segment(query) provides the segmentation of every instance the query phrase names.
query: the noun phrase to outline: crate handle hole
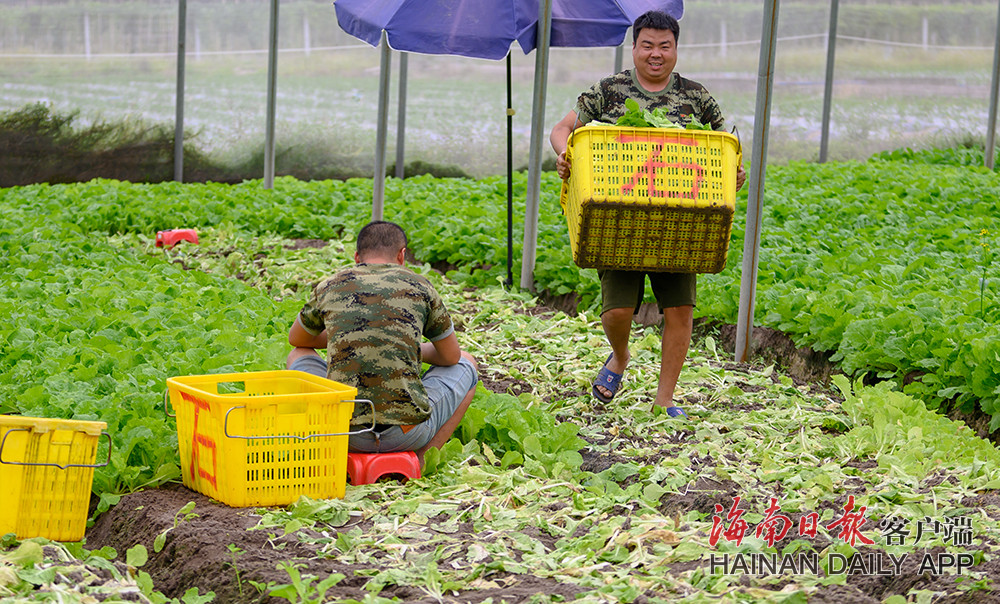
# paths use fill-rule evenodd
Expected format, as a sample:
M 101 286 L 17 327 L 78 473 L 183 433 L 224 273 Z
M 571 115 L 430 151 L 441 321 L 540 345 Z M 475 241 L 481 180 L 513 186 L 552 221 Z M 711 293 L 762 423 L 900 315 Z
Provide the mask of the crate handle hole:
M 218 394 L 238 394 L 246 392 L 246 386 L 244 381 L 234 381 L 230 382 L 217 382 L 217 390 Z

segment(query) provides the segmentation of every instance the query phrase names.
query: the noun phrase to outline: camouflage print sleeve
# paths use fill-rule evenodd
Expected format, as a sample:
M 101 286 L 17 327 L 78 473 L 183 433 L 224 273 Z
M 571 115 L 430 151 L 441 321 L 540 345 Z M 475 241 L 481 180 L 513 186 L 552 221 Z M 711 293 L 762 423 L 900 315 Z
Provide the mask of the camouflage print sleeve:
M 317 294 L 322 284 L 315 288 L 309 301 L 304 305 L 299 314 L 299 321 L 304 330 L 314 336 L 322 332 L 325 328 L 325 321 L 323 316 L 318 307 L 318 301 Z
M 430 341 L 434 342 L 450 335 L 454 330 L 453 323 L 441 297 L 429 282 L 426 285 L 428 289 L 430 304 L 428 316 L 423 335 Z
M 578 122 L 577 126 L 586 124 L 597 118 L 594 116 L 601 115 L 602 97 L 599 89 L 596 85 L 580 95 L 574 109 L 578 118 Z
M 672 99 L 671 113 L 677 116 L 679 124 L 686 125 L 690 120 L 689 116 L 697 119 L 699 123 L 711 125 L 714 130 L 723 130 L 725 126 L 725 120 L 719 105 L 709 92 L 702 84 L 675 74 L 674 79 L 674 94 L 670 95 Z
M 575 110 L 579 118 L 579 125 L 585 125 L 591 121 L 598 120 L 610 123 L 614 123 L 625 111 L 624 103 L 627 98 L 636 98 L 641 97 L 643 93 L 635 89 L 631 70 L 627 70 L 604 78 L 579 96 Z
M 705 90 L 705 97 L 702 114 L 699 120 L 702 124 L 711 124 L 713 130 L 721 131 L 725 129 L 725 120 L 720 107 L 715 99 Z

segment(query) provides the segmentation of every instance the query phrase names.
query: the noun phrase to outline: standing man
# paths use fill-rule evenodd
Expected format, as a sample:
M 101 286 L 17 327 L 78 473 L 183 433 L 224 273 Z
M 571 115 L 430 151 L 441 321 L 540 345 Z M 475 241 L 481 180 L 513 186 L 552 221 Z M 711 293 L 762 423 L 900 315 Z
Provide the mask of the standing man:
M 357 388 L 359 398 L 374 402 L 374 420 L 369 404 L 357 403 L 351 423 L 353 431 L 376 424 L 374 431 L 350 436 L 349 450 L 367 453 L 414 450 L 423 466 L 423 454 L 431 447 L 440 448 L 450 439 L 472 401 L 478 380 L 477 366 L 472 356 L 460 349 L 450 316 L 439 294 L 427 280 L 405 267 L 407 239 L 402 227 L 386 221 L 373 221 L 362 228 L 357 237 L 354 267 L 347 268 L 320 282 L 294 321 L 289 334 L 289 343 L 294 347 L 287 359 L 286 367 L 326 378 Z M 422 361 L 432 366 L 421 376 Z M 326 361 L 315 350 L 326 348 Z
M 650 11 L 637 18 L 633 25 L 633 69 L 604 78 L 580 96 L 576 105 L 551 131 L 550 142 L 557 155 L 557 172 L 564 180 L 570 178 L 570 165 L 565 156 L 569 136 L 576 127 L 597 120 L 613 124 L 626 113 L 625 100 L 632 97 L 645 111 L 664 107 L 674 123 L 684 126 L 694 118 L 716 130 L 724 130 L 725 121 L 718 104 L 702 85 L 675 73 L 679 25 L 676 19 L 660 11 Z M 691 274 L 614 270 L 600 270 L 599 274 L 602 287 L 602 325 L 612 351 L 593 384 L 592 395 L 604 402 L 610 402 L 617 393 L 630 358 L 628 346 L 633 315 L 642 303 L 647 273 L 663 318 L 661 361 L 658 386 L 654 405 L 664 407 L 670 417 L 688 417 L 673 401 L 674 390 L 689 347 L 693 324 L 693 309 L 696 299 L 696 274 Z M 746 176 L 743 166 L 738 166 L 737 189 L 743 186 Z

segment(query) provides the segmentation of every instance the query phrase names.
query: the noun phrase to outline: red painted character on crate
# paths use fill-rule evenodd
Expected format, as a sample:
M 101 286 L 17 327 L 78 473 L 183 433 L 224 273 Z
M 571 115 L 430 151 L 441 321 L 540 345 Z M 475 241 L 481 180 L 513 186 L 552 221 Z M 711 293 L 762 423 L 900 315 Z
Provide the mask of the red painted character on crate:
M 557 172 L 564 181 L 570 178 L 571 166 L 566 157 L 569 136 L 577 127 L 595 120 L 613 125 L 626 112 L 625 101 L 632 98 L 645 111 L 664 110 L 673 122 L 683 127 L 693 119 L 716 130 L 724 130 L 725 120 L 717 103 L 702 85 L 675 73 L 679 27 L 676 19 L 660 11 L 650 11 L 637 18 L 633 25 L 633 68 L 605 78 L 580 95 L 576 107 L 554 126 L 549 140 L 557 156 Z M 670 417 L 686 417 L 686 413 L 674 403 L 673 396 L 690 342 L 696 293 L 696 274 L 620 270 L 599 270 L 602 287 L 602 325 L 612 350 L 593 383 L 592 394 L 603 402 L 610 402 L 619 391 L 623 374 L 630 360 L 628 347 L 633 315 L 641 305 L 647 274 L 663 317 L 662 347 L 658 386 L 653 405 L 664 408 Z M 746 179 L 746 173 L 741 165 L 737 167 L 736 188 L 741 189 Z

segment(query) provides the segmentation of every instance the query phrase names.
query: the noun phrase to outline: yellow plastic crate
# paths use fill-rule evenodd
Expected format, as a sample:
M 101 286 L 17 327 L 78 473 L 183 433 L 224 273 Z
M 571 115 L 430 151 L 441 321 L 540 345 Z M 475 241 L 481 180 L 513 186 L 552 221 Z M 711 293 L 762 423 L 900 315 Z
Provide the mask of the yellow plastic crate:
M 184 485 L 232 507 L 288 505 L 302 495 L 314 498 L 341 498 L 345 495 L 348 430 L 357 392 L 355 388 L 300 371 L 278 371 L 175 377 L 167 379 L 170 402 L 176 414 L 179 450 Z
M 561 200 L 567 219 L 574 260 L 580 267 L 694 273 L 718 273 L 725 267 L 736 197 L 736 172 L 742 158 L 738 137 L 725 132 L 678 129 L 585 126 L 572 132 L 566 156 L 571 162 L 571 177 L 563 189 Z
M 95 464 L 100 436 L 105 433 L 106 423 L 98 422 L 0 415 L 0 527 L 0 535 L 13 532 L 20 539 L 42 537 L 57 541 L 80 541 L 84 537 L 95 468 L 107 463 Z

